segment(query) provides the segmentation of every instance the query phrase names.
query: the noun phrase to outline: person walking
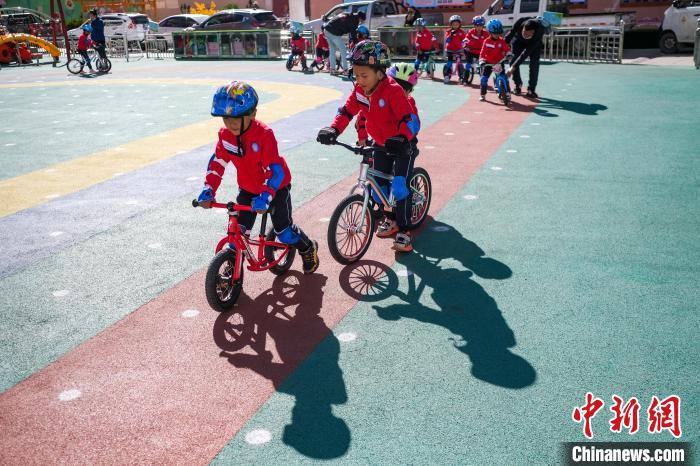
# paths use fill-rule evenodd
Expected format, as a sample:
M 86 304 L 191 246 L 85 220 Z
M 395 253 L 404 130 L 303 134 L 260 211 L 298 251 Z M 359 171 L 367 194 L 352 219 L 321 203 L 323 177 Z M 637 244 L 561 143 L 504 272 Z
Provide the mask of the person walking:
M 346 34 L 350 34 L 352 42 L 355 37 L 356 31 L 359 24 L 365 21 L 366 15 L 362 10 L 355 13 L 343 13 L 335 17 L 325 24 L 325 34 L 329 44 L 331 74 L 336 75 L 348 72 L 347 53 L 347 49 L 342 37 Z M 336 51 L 340 52 L 342 72 L 336 71 Z

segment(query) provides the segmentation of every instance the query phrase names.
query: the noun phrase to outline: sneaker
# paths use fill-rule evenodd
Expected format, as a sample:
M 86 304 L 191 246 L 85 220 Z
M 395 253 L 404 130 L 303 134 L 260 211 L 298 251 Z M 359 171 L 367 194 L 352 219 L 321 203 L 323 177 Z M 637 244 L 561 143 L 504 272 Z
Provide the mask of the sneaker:
M 394 221 L 389 219 L 385 219 L 379 226 L 377 230 L 376 236 L 379 238 L 387 238 L 392 236 L 398 232 L 399 230 L 397 223 Z
M 311 240 L 311 246 L 307 250 L 303 251 L 299 251 L 301 257 L 303 262 L 303 270 L 304 274 L 310 274 L 314 272 L 318 269 L 319 264 L 318 251 L 318 244 L 315 240 Z
M 479 100 L 479 101 L 483 101 L 482 102 L 486 100 L 486 96 L 483 94 L 481 94 Z
M 409 232 L 400 232 L 396 234 L 396 237 L 392 249 L 399 252 L 409 252 L 413 250 L 411 242 L 411 236 Z
M 520 86 L 515 86 L 514 91 L 513 93 L 518 96 L 520 96 L 522 92 Z
M 526 96 L 527 98 L 538 99 L 538 94 L 535 92 L 528 89 Z

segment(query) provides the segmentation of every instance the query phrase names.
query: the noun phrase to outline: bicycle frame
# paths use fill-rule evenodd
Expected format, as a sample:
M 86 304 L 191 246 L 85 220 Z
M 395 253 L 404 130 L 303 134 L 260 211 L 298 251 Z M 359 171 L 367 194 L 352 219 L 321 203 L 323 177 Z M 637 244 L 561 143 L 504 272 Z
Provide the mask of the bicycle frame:
M 237 281 L 240 277 L 240 272 L 244 257 L 248 263 L 247 270 L 254 271 L 263 271 L 268 270 L 283 261 L 288 253 L 290 246 L 286 244 L 265 239 L 265 232 L 268 213 L 264 213 L 262 219 L 258 239 L 252 239 L 242 232 L 237 219 L 239 211 L 253 211 L 250 206 L 241 205 L 230 202 L 226 204 L 213 202 L 210 207 L 227 209 L 229 217 L 227 235 L 218 242 L 216 249 L 216 253 L 220 252 L 226 244 L 234 245 L 232 246 L 243 254 L 236 254 L 236 266 L 233 272 L 233 279 Z M 279 258 L 272 262 L 268 262 L 264 255 L 264 247 L 269 246 L 284 249 Z M 250 246 L 257 246 L 257 252 L 256 254 Z M 196 201 L 193 201 L 193 205 L 196 206 Z

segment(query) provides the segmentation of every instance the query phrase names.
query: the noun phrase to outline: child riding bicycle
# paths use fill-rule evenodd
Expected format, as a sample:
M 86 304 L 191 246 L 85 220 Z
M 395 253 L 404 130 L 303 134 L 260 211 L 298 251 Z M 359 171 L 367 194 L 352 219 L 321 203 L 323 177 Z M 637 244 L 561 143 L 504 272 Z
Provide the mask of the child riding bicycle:
M 308 41 L 302 37 L 301 32 L 298 28 L 294 27 L 289 31 L 291 32 L 290 47 L 291 51 L 287 61 L 287 69 L 290 71 L 293 66 L 295 56 L 299 56 L 302 66 L 302 71 L 306 72 L 310 70 L 307 66 L 305 52 L 308 45 Z
M 472 20 L 473 27 L 466 33 L 466 37 L 464 43 L 464 47 L 466 51 L 466 60 L 467 66 L 471 66 L 471 64 L 479 62 L 480 53 L 485 39 L 488 38 L 488 33 L 484 29 L 485 21 L 482 16 L 474 16 Z
M 318 34 L 316 44 L 316 55 L 315 62 L 314 66 L 320 70 L 324 67 L 324 61 L 328 60 L 329 56 L 329 45 L 324 32 L 325 27 L 321 26 L 321 32 Z
M 351 61 L 356 78 L 355 86 L 345 103 L 339 110 L 331 126 L 320 129 L 317 139 L 321 144 L 333 144 L 354 117 L 362 110 L 366 118 L 367 133 L 374 140 L 374 169 L 387 174 L 394 174 L 391 189 L 397 202 L 395 210 L 396 220 L 386 219 L 378 231 L 378 236 L 385 237 L 396 235 L 393 247 L 396 251 L 407 252 L 412 250 L 410 230 L 411 226 L 411 197 L 407 182 L 410 178 L 414 161 L 418 153 L 416 136 L 420 128 L 420 121 L 403 88 L 393 79 L 387 76 L 387 68 L 390 64 L 387 46 L 378 41 L 366 40 L 357 44 L 353 50 Z M 388 194 L 388 182 L 382 187 Z
M 480 55 L 481 78 L 480 83 L 480 101 L 485 101 L 485 97 L 487 92 L 488 78 L 495 67 L 503 67 L 502 63 L 507 57 L 511 56 L 510 48 L 503 37 L 503 26 L 500 20 L 496 19 L 490 19 L 486 26 L 490 36 L 484 41 Z M 508 85 L 507 94 L 510 98 L 510 89 Z M 496 73 L 504 72 L 502 68 Z
M 268 126 L 256 119 L 258 96 L 253 87 L 244 82 L 234 81 L 229 84 L 219 87 L 213 97 L 211 115 L 223 119 L 224 127 L 219 130 L 215 152 L 209 160 L 204 186 L 198 198 L 199 207 L 209 208 L 215 197 L 227 164 L 231 162 L 236 169 L 239 192 L 236 200 L 237 204 L 252 205 L 252 212 L 239 212 L 238 222 L 244 233 L 249 234 L 255 222 L 256 213 L 262 213 L 269 210 L 275 233 L 280 242 L 294 247 L 299 251 L 303 261 L 304 274 L 313 273 L 319 266 L 317 242 L 309 239 L 303 231 L 292 221 L 291 184 L 291 174 L 284 158 L 279 155 L 277 143 L 274 133 Z
M 89 36 L 92 31 L 92 27 L 88 24 L 84 24 L 82 27 L 82 34 L 78 40 L 77 49 L 78 53 L 82 56 L 85 62 L 91 73 L 94 71 L 92 67 L 90 57 L 89 59 L 88 51 L 91 45 L 92 45 L 92 41 Z
M 414 65 L 415 69 L 419 70 L 422 62 L 428 62 L 430 53 L 439 49 L 439 43 L 431 31 L 426 28 L 426 20 L 423 18 L 417 18 L 414 23 L 418 30 L 416 34 L 415 47 L 417 55 Z
M 448 84 L 452 71 L 452 67 L 453 63 L 458 56 L 462 60 L 464 51 L 463 46 L 463 42 L 466 37 L 466 33 L 461 27 L 462 21 L 460 15 L 452 15 L 449 19 L 450 29 L 446 31 L 444 40 L 447 62 L 443 68 L 444 83 Z M 459 76 L 461 77 L 462 69 L 457 70 Z

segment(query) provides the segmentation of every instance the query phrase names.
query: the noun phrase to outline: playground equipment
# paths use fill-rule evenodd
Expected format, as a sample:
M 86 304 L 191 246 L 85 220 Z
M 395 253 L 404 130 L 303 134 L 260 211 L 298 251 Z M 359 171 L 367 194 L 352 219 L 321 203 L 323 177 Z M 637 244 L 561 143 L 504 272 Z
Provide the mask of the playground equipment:
M 25 43 L 33 44 L 46 50 L 53 58 L 55 64 L 60 56 L 60 51 L 54 44 L 38 37 L 27 34 L 7 34 L 5 35 L 0 35 L 0 64 L 6 65 L 16 60 L 21 63 L 31 62 L 34 58 L 38 58 L 36 54 L 32 54 L 26 46 Z

